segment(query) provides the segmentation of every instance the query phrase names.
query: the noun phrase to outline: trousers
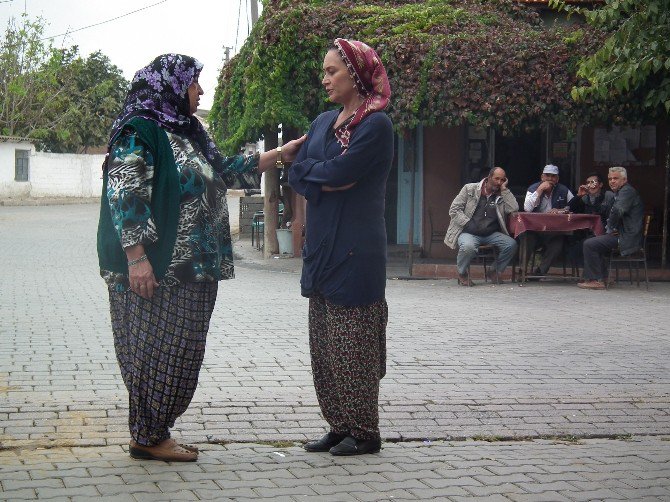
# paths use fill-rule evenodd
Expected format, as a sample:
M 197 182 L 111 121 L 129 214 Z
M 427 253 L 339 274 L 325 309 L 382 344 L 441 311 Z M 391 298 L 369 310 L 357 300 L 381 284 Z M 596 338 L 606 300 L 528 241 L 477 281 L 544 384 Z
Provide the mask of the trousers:
M 497 257 L 498 261 L 495 265 L 496 272 L 500 274 L 504 271 L 516 252 L 518 246 L 515 240 L 511 237 L 501 232 L 495 232 L 488 236 L 477 236 L 463 232 L 458 237 L 458 244 L 459 248 L 457 258 L 457 267 L 459 275 L 465 275 L 471 262 L 477 255 L 479 245 L 494 245 L 497 249 Z
M 596 236 L 585 240 L 583 244 L 584 264 L 584 269 L 583 278 L 589 280 L 606 280 L 608 275 L 607 259 L 606 258 L 610 251 L 618 247 L 618 236 L 611 234 Z

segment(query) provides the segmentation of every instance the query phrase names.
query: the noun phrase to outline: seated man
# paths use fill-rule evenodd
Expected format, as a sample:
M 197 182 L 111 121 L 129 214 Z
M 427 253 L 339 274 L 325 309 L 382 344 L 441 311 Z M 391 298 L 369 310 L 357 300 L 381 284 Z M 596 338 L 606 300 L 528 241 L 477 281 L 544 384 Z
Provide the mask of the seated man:
M 603 225 L 605 225 L 609 216 L 615 197 L 613 192 L 603 190 L 603 182 L 599 174 L 593 173 L 587 176 L 585 184 L 580 186 L 576 196 L 569 201 L 568 205 L 571 212 L 585 214 L 595 214 L 600 215 Z
M 600 175 L 596 173 L 592 173 L 588 175 L 584 184 L 579 186 L 576 196 L 571 199 L 568 205 L 570 212 L 584 214 L 594 214 L 599 215 L 602 221 L 603 227 L 605 226 L 614 200 L 614 193 L 608 190 L 603 190 L 603 181 Z M 583 257 L 582 253 L 584 240 L 589 237 L 593 236 L 592 232 L 585 230 L 578 230 L 568 237 L 568 255 L 574 264 L 579 266 L 583 266 Z
M 614 249 L 618 249 L 623 257 L 639 250 L 642 244 L 644 211 L 643 203 L 637 192 L 627 181 L 627 173 L 624 167 L 611 167 L 608 176 L 609 185 L 615 194 L 615 199 L 606 226 L 606 234 L 586 239 L 583 244 L 584 262 L 584 276 L 585 282 L 577 284 L 582 289 L 604 289 L 608 271 L 606 256 Z
M 567 187 L 559 183 L 559 170 L 557 166 L 550 164 L 544 167 L 541 176 L 541 181 L 533 184 L 528 188 L 524 203 L 524 211 L 531 212 L 549 213 L 554 212 L 567 212 L 567 205 L 574 196 Z M 533 275 L 545 275 L 549 269 L 553 261 L 562 253 L 564 236 L 559 234 L 529 232 L 526 238 L 527 246 L 527 256 L 530 256 L 533 250 L 540 245 L 544 246 L 544 252 L 539 266 L 533 271 Z
M 507 215 L 518 210 L 518 204 L 514 196 L 507 187 L 508 182 L 504 169 L 497 167 L 490 171 L 488 177 L 477 183 L 469 183 L 464 186 L 452 203 L 449 212 L 451 219 L 444 242 L 454 250 L 458 242 L 459 249 L 457 257 L 458 281 L 460 285 L 471 286 L 472 283 L 468 276 L 468 268 L 472 259 L 476 256 L 480 245 L 493 245 L 498 249 L 497 262 L 491 270 L 489 276 L 494 283 L 501 283 L 500 277 L 516 251 L 517 245 L 515 240 L 509 236 L 506 224 Z

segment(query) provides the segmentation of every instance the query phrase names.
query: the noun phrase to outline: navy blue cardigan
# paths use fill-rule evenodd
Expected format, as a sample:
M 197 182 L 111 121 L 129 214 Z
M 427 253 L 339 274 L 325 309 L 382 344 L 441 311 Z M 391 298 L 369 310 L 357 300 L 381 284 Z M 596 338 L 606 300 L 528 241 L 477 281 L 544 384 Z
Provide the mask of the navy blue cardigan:
M 553 188 L 551 197 L 552 201 L 552 209 L 561 209 L 565 208 L 568 204 L 567 198 L 569 190 L 565 185 L 558 183 Z M 541 182 L 536 182 L 529 187 L 528 190 L 529 193 L 534 193 L 537 189 Z M 540 203 L 534 208 L 533 212 L 540 212 Z
M 384 218 L 386 183 L 393 158 L 393 140 L 392 123 L 384 112 L 371 113 L 353 130 L 348 151 L 343 154 L 332 128 L 340 110 L 324 112 L 312 123 L 306 140 L 289 171 L 289 184 L 307 199 L 305 244 L 302 251 L 303 259 L 301 286 L 303 296 L 321 294 L 332 303 L 347 306 L 367 305 L 384 299 L 386 276 L 386 231 Z M 322 186 L 341 187 L 355 182 L 350 189 L 332 192 L 321 191 Z

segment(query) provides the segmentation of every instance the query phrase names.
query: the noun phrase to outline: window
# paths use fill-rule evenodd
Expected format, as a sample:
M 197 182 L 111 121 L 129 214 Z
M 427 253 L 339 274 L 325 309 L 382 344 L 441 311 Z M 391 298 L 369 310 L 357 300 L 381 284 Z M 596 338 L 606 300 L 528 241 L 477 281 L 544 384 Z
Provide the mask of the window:
M 15 181 L 24 182 L 29 181 L 29 164 L 30 150 L 15 150 Z

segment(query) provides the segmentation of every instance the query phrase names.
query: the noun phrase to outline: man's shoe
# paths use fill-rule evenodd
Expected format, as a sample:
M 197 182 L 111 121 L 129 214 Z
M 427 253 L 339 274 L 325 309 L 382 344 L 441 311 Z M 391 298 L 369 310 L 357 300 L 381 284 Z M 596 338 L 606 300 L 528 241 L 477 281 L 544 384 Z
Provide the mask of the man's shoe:
M 311 441 L 304 444 L 304 449 L 309 452 L 327 452 L 333 447 L 337 445 L 344 439 L 347 437 L 346 435 L 329 432 L 318 440 Z
M 577 286 L 582 289 L 597 290 L 602 290 L 606 289 L 604 282 L 595 280 L 590 280 L 582 283 L 578 283 Z
M 350 436 L 348 436 L 335 446 L 329 450 L 332 455 L 339 456 L 346 456 L 376 453 L 380 451 L 381 447 L 381 439 L 362 440 L 358 440 Z
M 459 285 L 469 287 L 474 286 L 474 284 L 469 278 L 467 274 L 463 275 L 459 274 L 457 280 Z
M 189 450 L 179 445 L 172 439 L 169 438 L 154 446 L 144 446 L 132 441 L 129 450 L 130 456 L 135 459 L 150 460 L 156 460 L 170 462 L 189 462 L 196 461 L 198 457 L 198 453 Z

